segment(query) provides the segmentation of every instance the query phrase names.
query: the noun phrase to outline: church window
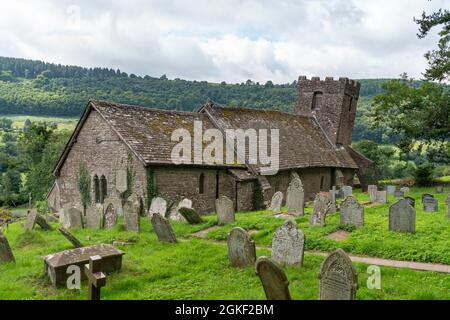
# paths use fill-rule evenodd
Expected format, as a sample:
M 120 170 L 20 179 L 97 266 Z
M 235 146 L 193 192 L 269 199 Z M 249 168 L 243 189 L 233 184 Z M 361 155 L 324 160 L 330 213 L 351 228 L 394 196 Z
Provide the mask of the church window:
M 99 179 L 97 175 L 95 175 L 93 179 L 94 185 L 94 198 L 96 203 L 99 203 L 100 201 L 100 186 Z
M 100 197 L 99 202 L 102 203 L 104 202 L 104 200 L 107 196 L 107 181 L 104 175 L 102 175 L 100 179 Z
M 204 178 L 205 178 L 203 173 L 201 173 L 199 177 L 199 194 L 204 194 L 204 182 L 205 184 Z

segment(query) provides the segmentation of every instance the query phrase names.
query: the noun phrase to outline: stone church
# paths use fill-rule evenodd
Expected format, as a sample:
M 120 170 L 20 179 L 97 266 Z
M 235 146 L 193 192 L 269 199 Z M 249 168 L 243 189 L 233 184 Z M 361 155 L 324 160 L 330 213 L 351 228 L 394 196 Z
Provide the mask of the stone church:
M 360 83 L 344 78 L 337 80 L 330 78 L 325 79 L 300 77 L 298 81 L 298 97 L 292 113 L 269 110 L 223 107 L 212 104 L 205 105 L 197 112 L 170 111 L 104 102 L 89 101 L 72 135 L 54 169 L 55 182 L 48 195 L 49 206 L 56 211 L 67 204 L 82 203 L 78 185 L 81 168 L 85 168 L 90 178 L 91 199 L 93 203 L 102 203 L 106 197 L 115 197 L 123 199 L 123 195 L 131 192 L 141 197 L 143 203 L 156 194 L 175 204 L 183 198 L 192 199 L 194 209 L 202 213 L 214 212 L 216 198 L 224 194 L 235 202 L 235 210 L 244 211 L 262 208 L 276 191 L 286 193 L 292 173 L 296 172 L 302 180 L 307 200 L 312 199 L 317 192 L 329 190 L 332 186 L 352 185 L 356 173 L 363 187 L 374 179 L 371 161 L 350 147 L 360 87 Z M 222 131 L 228 129 L 279 129 L 279 172 L 274 175 L 262 175 L 260 166 L 246 163 L 226 164 L 207 164 L 203 163 L 176 165 L 171 160 L 171 152 L 176 143 L 170 139 L 174 130 L 183 128 L 192 133 L 194 121 L 202 121 L 204 130 L 214 128 Z

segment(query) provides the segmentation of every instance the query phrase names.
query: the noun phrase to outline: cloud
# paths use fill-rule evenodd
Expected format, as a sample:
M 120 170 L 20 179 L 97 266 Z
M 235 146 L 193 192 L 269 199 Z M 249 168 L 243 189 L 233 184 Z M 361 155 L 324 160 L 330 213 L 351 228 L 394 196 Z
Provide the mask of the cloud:
M 422 55 L 437 44 L 436 35 L 420 41 L 416 36 L 417 28 L 412 19 L 424 10 L 432 11 L 445 5 L 443 0 L 428 1 L 422 0 L 286 0 L 270 1 L 242 0 L 188 1 L 162 0 L 146 1 L 142 0 L 128 1 L 117 0 L 77 1 L 24 0 L 9 3 L 4 1 L 0 4 L 0 55 L 38 59 L 57 63 L 118 68 L 129 73 L 158 76 L 165 73 L 170 77 L 213 81 L 242 82 L 250 79 L 264 83 L 267 79 L 278 83 L 294 81 L 300 74 L 309 75 L 362 78 L 394 77 L 404 72 L 419 78 L 427 64 Z

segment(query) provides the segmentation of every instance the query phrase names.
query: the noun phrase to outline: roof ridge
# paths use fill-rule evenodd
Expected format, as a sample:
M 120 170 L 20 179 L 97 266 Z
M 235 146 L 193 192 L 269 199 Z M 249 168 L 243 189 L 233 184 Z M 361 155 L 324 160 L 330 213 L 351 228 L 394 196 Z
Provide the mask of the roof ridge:
M 306 118 L 311 119 L 313 118 L 309 116 L 296 114 L 292 112 L 283 111 L 275 109 L 259 108 L 244 107 L 238 106 L 228 106 L 220 105 L 213 103 L 215 104 L 209 105 L 214 109 L 233 109 L 249 111 L 256 111 L 265 112 L 276 113 L 286 115 L 293 116 L 301 118 Z
M 112 107 L 116 107 L 125 109 L 132 108 L 141 110 L 149 112 L 161 112 L 173 114 L 190 115 L 198 115 L 198 112 L 185 111 L 175 110 L 164 109 L 152 107 L 148 107 L 144 106 L 128 104 L 111 102 L 102 100 L 90 100 L 89 102 L 93 104 L 97 107 L 100 106 L 101 108 L 103 103 Z

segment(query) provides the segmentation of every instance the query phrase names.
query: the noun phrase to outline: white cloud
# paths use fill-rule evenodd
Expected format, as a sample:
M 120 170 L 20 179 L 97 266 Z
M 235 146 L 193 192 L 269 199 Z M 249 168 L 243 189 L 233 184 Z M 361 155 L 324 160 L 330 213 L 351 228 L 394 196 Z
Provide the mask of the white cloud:
M 165 73 L 170 77 L 215 81 L 242 82 L 249 78 L 258 81 L 292 82 L 299 74 L 326 76 L 346 76 L 357 78 L 394 77 L 405 71 L 418 78 L 426 66 L 423 54 L 436 45 L 436 35 L 421 41 L 416 36 L 417 28 L 412 19 L 424 10 L 431 11 L 445 5 L 443 0 L 426 1 L 422 0 L 296 0 L 260 1 L 253 0 L 178 1 L 174 0 L 134 1 L 115 0 L 79 1 L 24 0 L 13 2 L 0 0 L 0 55 L 38 59 L 56 63 L 119 68 L 125 72 L 158 76 Z

